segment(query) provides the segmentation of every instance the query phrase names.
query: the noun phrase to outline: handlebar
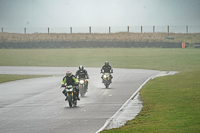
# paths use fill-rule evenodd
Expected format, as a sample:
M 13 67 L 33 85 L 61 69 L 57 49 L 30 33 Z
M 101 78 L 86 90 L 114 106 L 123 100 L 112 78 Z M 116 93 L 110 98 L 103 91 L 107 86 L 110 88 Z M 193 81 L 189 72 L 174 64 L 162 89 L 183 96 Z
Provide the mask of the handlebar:
M 66 85 L 61 85 L 60 89 L 62 87 L 66 87 Z
M 113 73 L 113 69 L 111 69 L 110 72 L 108 72 L 108 73 L 109 73 Z M 100 74 L 103 73 L 107 73 L 106 72 L 102 72 L 102 68 Z
M 71 85 L 61 85 L 61 87 L 60 88 L 69 86 Z M 75 84 L 77 85 L 72 85 L 72 87 L 74 87 L 78 86 L 79 83 Z

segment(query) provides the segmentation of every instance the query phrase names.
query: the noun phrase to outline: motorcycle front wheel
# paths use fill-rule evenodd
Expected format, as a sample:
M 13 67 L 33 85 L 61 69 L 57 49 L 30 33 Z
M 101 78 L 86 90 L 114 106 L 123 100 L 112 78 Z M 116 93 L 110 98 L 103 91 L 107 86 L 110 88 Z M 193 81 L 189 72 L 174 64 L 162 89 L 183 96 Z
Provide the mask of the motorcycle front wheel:
M 72 107 L 72 95 L 68 95 L 68 102 L 70 107 Z
M 105 80 L 104 83 L 105 87 L 108 88 L 110 83 L 108 80 Z
M 105 87 L 108 88 L 110 86 L 107 84 L 105 84 Z

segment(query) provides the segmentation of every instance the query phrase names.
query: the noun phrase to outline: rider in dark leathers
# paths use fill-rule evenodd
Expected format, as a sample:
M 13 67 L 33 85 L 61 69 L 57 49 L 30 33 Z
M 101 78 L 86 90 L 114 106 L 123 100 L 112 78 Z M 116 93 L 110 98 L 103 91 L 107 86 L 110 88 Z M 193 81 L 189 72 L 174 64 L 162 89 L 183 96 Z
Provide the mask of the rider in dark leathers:
M 77 96 L 77 100 L 80 100 L 79 96 L 79 92 L 78 83 L 79 82 L 77 78 L 73 75 L 71 71 L 68 70 L 65 77 L 63 79 L 61 85 L 63 87 L 65 87 L 65 82 L 67 85 L 71 85 L 75 87 L 74 88 L 76 92 Z M 62 93 L 66 96 L 66 92 L 64 89 Z M 68 98 L 64 99 L 67 100 L 67 99 Z
M 77 77 L 80 79 L 80 78 L 89 79 L 89 76 L 87 72 L 81 64 L 79 67 L 79 71 L 78 69 L 75 75 Z M 86 85 L 88 85 L 86 87 L 88 92 L 88 86 L 89 82 L 87 81 Z
M 106 61 L 104 66 L 102 67 L 101 72 L 102 73 L 113 73 L 113 70 L 111 66 L 110 66 L 108 61 Z M 102 84 L 103 82 L 103 74 L 101 78 L 102 78 Z M 112 79 L 113 77 L 111 74 L 110 77 Z M 110 79 L 111 83 L 112 83 L 112 80 L 111 81 Z

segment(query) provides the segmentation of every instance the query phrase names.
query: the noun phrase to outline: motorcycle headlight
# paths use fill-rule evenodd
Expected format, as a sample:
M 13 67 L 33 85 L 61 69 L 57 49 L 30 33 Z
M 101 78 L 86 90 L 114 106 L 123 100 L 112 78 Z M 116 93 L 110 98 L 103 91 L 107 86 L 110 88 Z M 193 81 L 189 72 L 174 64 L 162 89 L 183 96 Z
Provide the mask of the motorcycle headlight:
M 72 92 L 73 90 L 73 88 L 69 88 L 64 90 L 66 90 L 66 92 Z
M 108 77 L 106 76 L 108 75 L 103 75 L 104 78 Z
M 84 83 L 84 80 L 80 80 L 79 83 L 82 84 Z

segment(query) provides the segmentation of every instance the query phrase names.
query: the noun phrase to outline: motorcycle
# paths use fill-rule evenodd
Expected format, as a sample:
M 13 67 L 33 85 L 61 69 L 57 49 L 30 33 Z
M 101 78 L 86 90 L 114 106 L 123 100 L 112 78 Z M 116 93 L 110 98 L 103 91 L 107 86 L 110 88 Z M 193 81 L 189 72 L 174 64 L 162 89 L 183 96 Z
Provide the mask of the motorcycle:
M 103 82 L 106 88 L 108 88 L 111 82 L 111 74 L 109 73 L 103 73 L 102 78 L 103 76 Z
M 66 95 L 67 99 L 68 102 L 70 107 L 73 107 L 77 105 L 77 99 L 76 92 L 73 87 L 72 85 L 68 85 L 70 86 L 65 86 Z
M 80 94 L 82 97 L 86 95 L 85 94 L 87 91 L 87 83 L 88 85 L 87 79 L 81 78 L 79 80 L 79 88 Z

